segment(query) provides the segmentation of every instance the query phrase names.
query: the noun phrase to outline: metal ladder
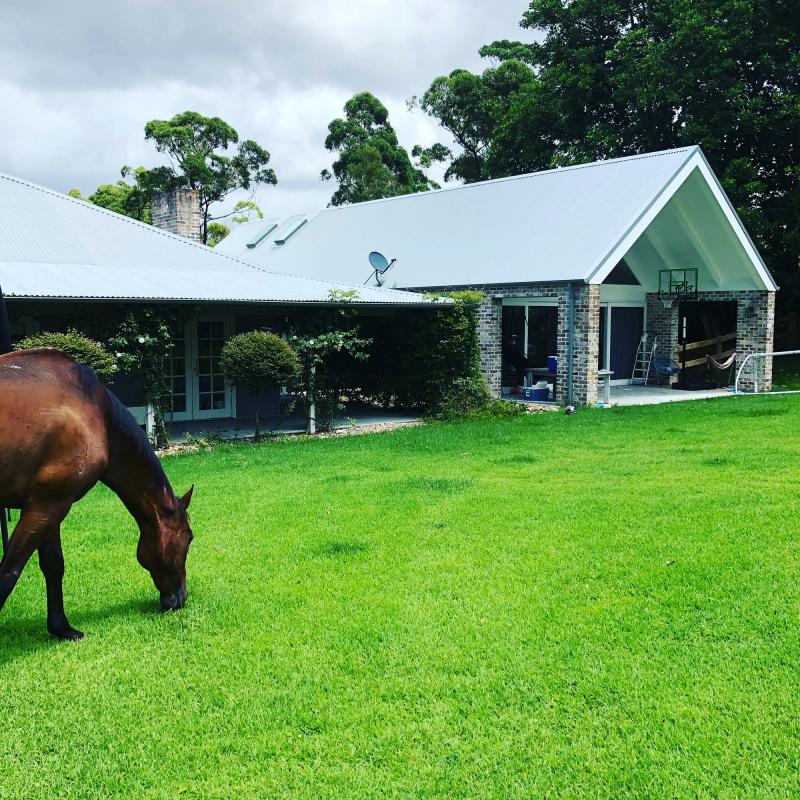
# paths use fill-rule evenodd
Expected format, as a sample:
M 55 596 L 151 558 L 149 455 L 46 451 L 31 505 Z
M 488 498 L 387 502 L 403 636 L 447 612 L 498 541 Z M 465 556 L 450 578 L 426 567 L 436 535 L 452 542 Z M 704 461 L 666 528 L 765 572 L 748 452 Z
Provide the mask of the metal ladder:
M 654 339 L 652 347 L 648 347 L 647 341 L 648 337 L 648 333 L 643 333 L 637 348 L 630 384 L 633 385 L 639 383 L 646 386 L 648 381 L 653 355 L 656 345 L 656 340 Z

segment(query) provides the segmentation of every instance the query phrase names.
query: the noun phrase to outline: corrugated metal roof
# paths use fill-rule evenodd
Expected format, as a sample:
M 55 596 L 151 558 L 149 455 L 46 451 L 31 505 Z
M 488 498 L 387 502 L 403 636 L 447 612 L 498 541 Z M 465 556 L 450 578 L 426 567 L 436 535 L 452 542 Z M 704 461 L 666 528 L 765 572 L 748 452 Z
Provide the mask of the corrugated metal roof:
M 433 287 L 568 281 L 597 281 L 605 260 L 636 226 L 693 159 L 704 160 L 699 148 L 695 146 L 565 168 L 322 210 L 282 248 L 273 247 L 270 237 L 248 252 L 248 260 L 266 267 L 303 275 L 361 283 L 371 275 L 368 253 L 375 249 L 398 262 L 386 276 L 386 284 L 404 287 Z M 226 252 L 240 255 L 260 223 L 251 223 L 236 229 L 219 247 Z
M 425 301 L 417 294 L 271 272 L 233 256 L 152 227 L 85 202 L 0 173 L 0 285 L 7 297 L 217 301 L 286 303 L 331 302 L 331 291 L 357 289 L 359 304 L 420 304 Z

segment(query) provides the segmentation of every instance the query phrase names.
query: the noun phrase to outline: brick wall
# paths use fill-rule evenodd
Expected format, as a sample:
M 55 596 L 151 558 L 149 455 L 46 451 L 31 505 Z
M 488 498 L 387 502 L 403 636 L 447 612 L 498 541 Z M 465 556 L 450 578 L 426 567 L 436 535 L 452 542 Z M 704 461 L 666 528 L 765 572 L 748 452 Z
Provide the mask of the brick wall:
M 154 194 L 151 199 L 152 217 L 152 224 L 156 227 L 197 241 L 201 241 L 201 217 L 198 191 L 193 189 L 181 188 L 173 191 Z
M 484 293 L 484 299 L 479 306 L 479 330 L 480 366 L 493 398 L 501 395 L 502 339 L 502 298 L 524 298 L 554 300 L 558 308 L 557 363 L 556 394 L 559 402 L 566 402 L 568 339 L 568 288 L 563 284 L 524 285 L 471 287 Z M 599 285 L 576 284 L 574 288 L 575 298 L 575 327 L 573 373 L 574 403 L 595 403 L 597 395 L 597 365 L 599 342 Z
M 699 293 L 697 301 L 737 302 L 737 338 L 736 342 L 737 370 L 748 353 L 767 352 L 773 350 L 775 296 L 774 292 L 762 290 L 720 290 Z M 677 302 L 671 309 L 664 309 L 656 294 L 647 294 L 647 325 L 649 334 L 658 336 L 659 350 L 663 353 L 667 352 L 673 360 L 678 360 L 678 331 L 679 319 Z M 750 359 L 739 387 L 751 391 L 757 383 L 759 390 L 770 390 L 772 383 L 772 358 Z
M 539 284 L 535 285 L 502 285 L 470 287 L 483 292 L 484 298 L 479 307 L 480 366 L 493 397 L 499 397 L 501 391 L 502 342 L 502 299 L 507 298 L 554 300 L 558 308 L 557 356 L 558 366 L 556 385 L 557 399 L 563 403 L 566 399 L 569 330 L 568 287 L 564 284 Z M 579 404 L 592 404 L 597 400 L 598 372 L 600 287 L 596 285 L 574 284 L 575 320 L 573 362 L 573 401 Z M 699 294 L 698 301 L 737 301 L 737 349 L 740 362 L 747 353 L 770 351 L 773 345 L 775 292 L 742 290 L 705 292 Z M 679 311 L 677 302 L 670 310 L 664 308 L 656 293 L 647 294 L 647 329 L 651 336 L 658 336 L 659 351 L 676 361 L 678 356 Z M 771 389 L 772 373 L 771 358 L 750 361 L 751 367 L 743 377 L 741 387 L 751 390 L 756 381 L 760 389 Z
M 649 335 L 648 346 L 652 346 L 653 342 L 657 340 L 657 352 L 675 361 L 677 357 L 679 338 L 679 322 L 678 303 L 674 302 L 671 308 L 664 307 L 657 293 L 648 293 L 646 298 L 647 330 Z M 678 376 L 662 376 L 661 382 L 671 384 L 678 380 Z M 651 370 L 651 377 L 655 378 L 655 374 Z
M 598 379 L 600 286 L 595 284 L 584 284 L 574 286 L 574 299 L 573 380 L 574 402 L 580 404 L 593 404 L 597 401 Z M 568 328 L 569 313 L 567 297 L 559 304 L 559 383 L 566 388 L 567 382 Z

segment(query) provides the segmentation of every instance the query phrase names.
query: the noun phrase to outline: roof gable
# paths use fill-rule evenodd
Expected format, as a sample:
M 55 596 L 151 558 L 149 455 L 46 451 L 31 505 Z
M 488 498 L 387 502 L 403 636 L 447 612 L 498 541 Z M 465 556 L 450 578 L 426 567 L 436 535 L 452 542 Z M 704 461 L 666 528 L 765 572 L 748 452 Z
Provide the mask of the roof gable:
M 311 276 L 362 283 L 372 275 L 366 256 L 374 249 L 398 261 L 387 277 L 387 285 L 416 288 L 568 281 L 603 282 L 693 169 L 704 165 L 704 177 L 714 183 L 716 200 L 724 207 L 763 284 L 772 289 L 775 285 L 697 146 L 564 168 L 319 211 L 285 247 L 273 247 L 270 237 L 248 251 L 248 259 L 263 266 Z M 219 245 L 225 252 L 240 255 L 263 221 L 242 226 Z

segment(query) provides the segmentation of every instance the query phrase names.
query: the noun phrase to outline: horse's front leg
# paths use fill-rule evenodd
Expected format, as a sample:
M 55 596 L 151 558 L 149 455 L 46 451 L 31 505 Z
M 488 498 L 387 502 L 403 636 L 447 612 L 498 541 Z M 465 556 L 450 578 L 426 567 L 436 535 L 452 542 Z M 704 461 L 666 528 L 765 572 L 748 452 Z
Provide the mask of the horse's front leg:
M 10 540 L 8 549 L 0 563 L 0 610 L 13 590 L 25 566 L 33 553 L 40 545 L 54 534 L 58 537 L 59 527 L 71 505 L 70 503 L 32 502 L 23 508 Z
M 68 621 L 64 609 L 63 592 L 64 561 L 61 543 L 60 526 L 56 526 L 55 532 L 39 545 L 38 550 L 40 568 L 44 575 L 46 583 L 47 601 L 47 627 L 50 634 L 60 639 L 75 640 L 83 638 L 84 634 L 71 626 Z

